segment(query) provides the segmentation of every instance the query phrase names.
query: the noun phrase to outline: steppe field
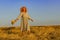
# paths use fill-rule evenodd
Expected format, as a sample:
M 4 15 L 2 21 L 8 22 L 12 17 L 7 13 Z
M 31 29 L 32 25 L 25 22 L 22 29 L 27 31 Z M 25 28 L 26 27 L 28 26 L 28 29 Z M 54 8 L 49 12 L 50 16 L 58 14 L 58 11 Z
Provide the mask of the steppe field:
M 26 32 L 26 31 L 22 33 L 20 29 L 20 27 L 0 27 L 0 40 L 60 40 L 60 25 L 54 25 L 52 26 L 31 26 L 31 32 L 30 33 Z

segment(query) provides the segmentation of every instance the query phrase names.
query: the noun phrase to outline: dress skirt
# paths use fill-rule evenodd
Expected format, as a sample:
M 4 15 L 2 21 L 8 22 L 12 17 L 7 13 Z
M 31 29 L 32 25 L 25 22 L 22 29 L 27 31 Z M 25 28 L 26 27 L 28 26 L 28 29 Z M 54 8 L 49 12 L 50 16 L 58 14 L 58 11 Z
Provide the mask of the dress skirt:
M 30 31 L 30 28 L 28 22 L 28 17 L 26 17 L 22 16 L 20 25 L 21 29 L 21 31 Z

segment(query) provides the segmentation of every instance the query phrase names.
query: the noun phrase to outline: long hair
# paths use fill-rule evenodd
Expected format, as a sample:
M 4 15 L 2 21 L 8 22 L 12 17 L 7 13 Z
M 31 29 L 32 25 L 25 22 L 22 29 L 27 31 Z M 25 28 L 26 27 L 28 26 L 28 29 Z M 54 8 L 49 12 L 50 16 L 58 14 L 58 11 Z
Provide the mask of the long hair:
M 27 12 L 27 8 L 24 6 L 20 8 L 20 12 Z M 25 10 L 24 11 L 24 9 L 25 9 Z

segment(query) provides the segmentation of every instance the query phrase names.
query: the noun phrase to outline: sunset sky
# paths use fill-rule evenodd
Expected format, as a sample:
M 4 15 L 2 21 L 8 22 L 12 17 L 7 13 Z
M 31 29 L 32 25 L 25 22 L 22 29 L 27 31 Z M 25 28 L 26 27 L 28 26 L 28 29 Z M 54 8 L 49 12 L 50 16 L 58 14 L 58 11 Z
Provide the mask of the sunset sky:
M 60 23 L 60 0 L 0 0 L 0 26 L 6 26 L 4 25 L 8 26 L 11 26 L 11 21 L 12 19 L 16 19 L 20 12 L 19 12 L 21 7 L 24 6 L 26 6 L 28 10 L 28 12 L 31 17 L 34 21 L 34 22 L 29 21 L 29 24 L 34 26 L 37 25 L 59 25 Z M 16 24 L 15 22 L 15 26 L 19 26 L 20 22 L 19 20 Z

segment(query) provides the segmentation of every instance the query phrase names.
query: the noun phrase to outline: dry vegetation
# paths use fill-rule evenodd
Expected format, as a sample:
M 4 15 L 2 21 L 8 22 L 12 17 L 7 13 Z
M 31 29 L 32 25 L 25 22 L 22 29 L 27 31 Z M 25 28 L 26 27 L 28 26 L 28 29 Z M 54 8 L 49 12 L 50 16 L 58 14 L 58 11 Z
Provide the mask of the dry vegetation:
M 31 32 L 29 33 L 25 32 L 24 31 L 22 35 L 22 32 L 21 34 L 20 27 L 0 27 L 0 40 L 60 40 L 60 26 L 35 26 L 31 27 Z

